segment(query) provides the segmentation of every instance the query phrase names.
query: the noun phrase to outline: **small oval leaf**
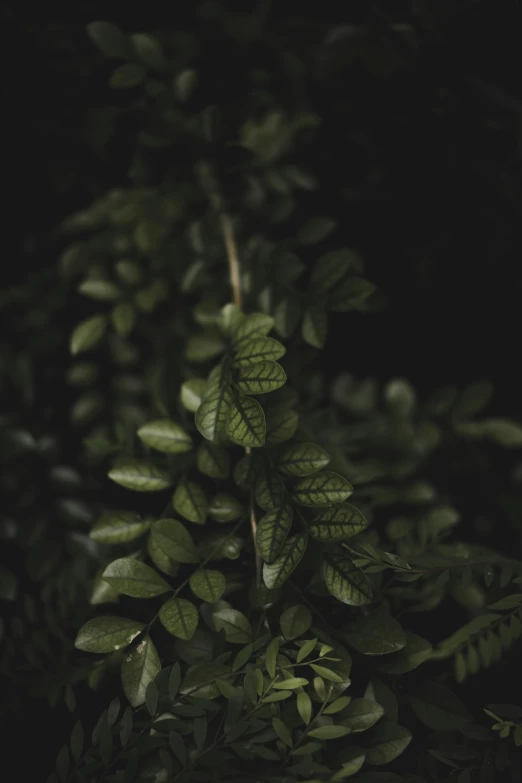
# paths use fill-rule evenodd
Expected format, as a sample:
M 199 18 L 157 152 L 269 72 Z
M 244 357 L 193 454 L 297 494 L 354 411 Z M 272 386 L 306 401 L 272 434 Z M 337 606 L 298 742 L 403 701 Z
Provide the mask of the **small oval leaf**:
M 190 640 L 195 633 L 198 623 L 198 613 L 196 607 L 189 601 L 174 597 L 165 602 L 162 606 L 159 613 L 159 618 L 166 630 L 174 636 L 184 640 Z
M 140 561 L 128 557 L 118 559 L 109 564 L 103 572 L 103 579 L 121 594 L 137 598 L 151 598 L 162 594 L 170 590 L 169 585 L 155 570 Z
M 101 617 L 93 618 L 83 625 L 78 634 L 75 641 L 75 647 L 83 651 L 98 653 L 109 653 L 127 646 L 146 626 L 142 623 L 120 617 L 106 615 Z
M 192 439 L 180 425 L 168 419 L 162 419 L 149 422 L 140 427 L 137 433 L 141 441 L 147 445 L 163 453 L 184 453 L 191 450 L 192 446 Z

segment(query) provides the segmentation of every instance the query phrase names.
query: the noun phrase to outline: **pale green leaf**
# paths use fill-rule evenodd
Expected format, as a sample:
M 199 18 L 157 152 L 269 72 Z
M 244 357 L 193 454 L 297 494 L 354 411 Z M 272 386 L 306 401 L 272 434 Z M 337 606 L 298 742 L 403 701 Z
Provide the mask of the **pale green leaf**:
M 273 326 L 273 318 L 268 315 L 260 313 L 255 313 L 246 316 L 242 319 L 232 334 L 232 341 L 236 349 L 239 343 L 245 340 L 249 340 L 255 337 L 266 336 Z
M 109 653 L 125 647 L 133 641 L 146 626 L 142 623 L 116 616 L 105 615 L 90 620 L 82 626 L 75 640 L 75 647 L 83 651 L 98 653 Z
M 326 451 L 319 446 L 313 443 L 295 443 L 283 449 L 279 454 L 277 461 L 277 469 L 285 475 L 292 476 L 305 476 L 313 474 L 325 467 L 329 463 L 330 458 Z
M 103 573 L 103 579 L 109 583 L 115 590 L 122 594 L 137 598 L 151 598 L 162 594 L 170 590 L 169 585 L 154 569 L 135 559 L 126 557 L 115 560 L 106 567 Z
M 186 519 L 197 524 L 202 524 L 206 521 L 208 506 L 206 497 L 202 488 L 197 483 L 182 478 L 173 494 L 172 503 L 174 510 Z
M 307 307 L 304 314 L 301 329 L 302 336 L 305 342 L 315 348 L 323 348 L 326 339 L 328 324 L 326 312 L 323 307 L 319 305 Z
M 291 527 L 293 510 L 289 504 L 270 511 L 257 522 L 256 541 L 258 550 L 260 555 L 266 563 L 272 563 L 279 553 L 286 540 L 289 531 Z
M 367 527 L 368 522 L 359 510 L 349 503 L 344 504 L 317 512 L 308 526 L 308 530 L 311 537 L 319 541 L 344 541 L 358 534 Z
M 304 634 L 312 626 L 312 616 L 309 609 L 302 604 L 298 604 L 285 610 L 280 618 L 280 624 L 281 630 L 286 639 L 294 639 Z
M 116 483 L 128 489 L 141 492 L 152 492 L 164 490 L 170 486 L 171 482 L 166 471 L 159 467 L 151 463 L 141 460 L 127 460 L 114 466 L 108 474 L 109 478 Z
M 265 439 L 265 418 L 263 410 L 260 404 L 254 399 L 250 397 L 238 394 L 232 402 L 230 406 L 227 425 L 227 433 L 229 438 L 232 442 L 245 447 L 260 447 L 264 445 Z
M 263 567 L 263 577 L 265 585 L 270 589 L 281 587 L 288 579 L 293 572 L 297 567 L 306 550 L 307 542 L 307 538 L 305 534 L 299 534 L 288 539 L 282 548 L 279 555 L 271 564 L 265 563 Z
M 162 606 L 159 613 L 159 618 L 162 624 L 168 632 L 177 637 L 184 640 L 190 640 L 195 633 L 198 623 L 198 613 L 196 608 L 191 602 L 181 598 L 173 597 L 166 601 Z
M 117 602 L 119 600 L 120 594 L 109 585 L 103 578 L 103 567 L 96 574 L 93 580 L 92 588 L 89 603 L 94 606 Z
M 323 563 L 323 575 L 328 592 L 340 601 L 347 604 L 356 606 L 371 603 L 373 599 L 373 592 L 369 583 L 363 572 L 352 563 L 346 556 L 335 553 L 324 554 Z
M 77 325 L 72 334 L 70 340 L 70 350 L 73 355 L 92 349 L 100 342 L 107 328 L 107 317 L 104 315 L 95 315 L 83 321 Z
M 244 369 L 236 383 L 237 387 L 242 393 L 258 395 L 272 392 L 284 385 L 286 381 L 286 374 L 283 368 L 277 362 L 271 361 L 263 361 Z
M 89 535 L 91 539 L 100 543 L 107 544 L 113 544 L 126 543 L 135 540 L 150 528 L 151 521 L 142 519 L 139 515 L 132 512 L 124 511 L 111 511 L 103 514 L 94 525 Z
M 218 610 L 212 614 L 212 619 L 217 632 L 223 628 L 227 642 L 238 644 L 245 644 L 251 642 L 252 632 L 252 628 L 247 618 L 239 611 L 229 607 L 225 607 Z
M 302 691 L 297 694 L 297 709 L 301 718 L 307 726 L 310 722 L 312 714 L 312 703 L 309 695 L 304 691 Z
M 181 387 L 180 396 L 181 402 L 184 408 L 190 412 L 195 413 L 201 404 L 207 385 L 206 380 L 196 378 L 184 382 Z
M 212 519 L 221 523 L 226 523 L 240 518 L 244 511 L 244 506 L 237 498 L 227 493 L 217 493 L 211 500 L 208 508 L 208 512 Z
M 199 562 L 199 557 L 195 546 L 191 536 L 182 523 L 177 520 L 164 518 L 159 520 L 152 525 L 151 531 L 151 535 L 165 554 L 170 557 L 173 561 L 181 563 L 195 563 Z
M 197 597 L 206 602 L 214 602 L 219 600 L 222 596 L 226 586 L 226 578 L 220 571 L 207 569 L 195 571 L 190 577 L 189 584 L 192 591 Z
M 234 399 L 229 386 L 225 384 L 212 386 L 206 393 L 201 403 L 196 412 L 195 421 L 198 430 L 207 440 L 215 442 L 221 440 L 225 437 L 227 428 L 227 423 L 231 409 L 234 405 Z
M 210 442 L 204 442 L 199 447 L 197 453 L 197 466 L 199 471 L 205 475 L 214 478 L 227 478 L 230 472 L 230 459 L 228 451 L 223 447 Z
M 309 684 L 309 680 L 305 678 L 299 677 L 291 677 L 274 683 L 272 687 L 275 689 L 288 690 L 294 690 L 301 687 L 305 686 Z
M 308 732 L 308 736 L 314 738 L 322 740 L 336 739 L 345 736 L 352 732 L 349 728 L 345 726 L 331 724 L 319 727 Z
M 141 441 L 147 445 L 161 452 L 168 453 L 184 453 L 191 450 L 192 446 L 192 439 L 180 425 L 168 419 L 162 419 L 149 422 L 141 426 L 137 433 Z
M 369 764 L 376 765 L 381 765 L 388 764 L 400 755 L 406 748 L 409 744 L 412 738 L 411 732 L 398 724 L 386 722 L 376 728 L 371 740 L 371 744 L 365 748 L 366 760 Z
M 255 365 L 265 361 L 276 361 L 286 353 L 285 347 L 279 342 L 272 338 L 259 336 L 252 339 L 241 342 L 235 349 L 232 362 L 233 366 L 243 368 Z
M 296 660 L 298 663 L 304 660 L 313 651 L 316 646 L 318 640 L 315 638 L 305 642 L 299 649 Z
M 353 492 L 353 488 L 347 480 L 338 474 L 328 471 L 324 471 L 312 476 L 303 477 L 295 482 L 292 489 L 292 496 L 295 501 L 301 505 L 313 507 L 316 506 L 327 506 L 345 501 Z
M 119 288 L 113 283 L 109 281 L 100 279 L 88 279 L 82 282 L 78 288 L 79 293 L 98 301 L 113 301 L 119 298 L 120 294 Z
M 276 637 L 271 641 L 266 650 L 265 655 L 265 664 L 269 675 L 272 679 L 275 677 L 278 653 L 280 645 L 279 639 Z
M 343 677 L 339 674 L 328 668 L 314 663 L 309 664 L 313 670 L 321 677 L 326 680 L 330 682 L 341 683 L 344 681 Z
M 156 649 L 152 641 L 148 637 L 138 644 L 123 661 L 122 668 L 122 683 L 124 692 L 132 707 L 138 707 L 144 703 L 147 689 L 150 683 L 154 681 L 161 668 L 160 660 Z

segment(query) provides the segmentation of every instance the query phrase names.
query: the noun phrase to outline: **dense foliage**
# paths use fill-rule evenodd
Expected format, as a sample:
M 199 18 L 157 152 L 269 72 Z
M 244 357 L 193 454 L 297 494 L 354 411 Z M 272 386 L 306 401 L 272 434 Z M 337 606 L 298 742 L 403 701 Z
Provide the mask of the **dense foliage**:
M 4 290 L 0 307 L 14 334 L 2 344 L 2 535 L 7 555 L 0 571 L 0 597 L 7 607 L 1 668 L 8 718 L 45 699 L 53 707 L 65 705 L 71 717 L 49 783 L 240 781 L 394 783 L 518 781 L 521 773 L 522 699 L 481 695 L 483 678 L 514 672 L 522 634 L 522 571 L 518 492 L 484 481 L 492 466 L 512 470 L 506 451 L 522 447 L 522 426 L 489 406 L 494 387 L 487 381 L 420 394 L 406 378 L 354 377 L 350 355 L 352 340 L 364 341 L 365 324 L 387 307 L 387 294 L 372 281 L 345 225 L 328 211 L 332 187 L 321 179 L 321 159 L 313 152 L 323 119 L 308 81 L 317 64 L 304 31 L 289 39 L 286 27 L 268 24 L 269 3 L 250 15 L 202 2 L 183 26 L 135 33 L 103 20 L 90 23 L 86 32 L 117 96 L 99 132 L 107 141 L 122 134 L 133 155 L 126 185 L 107 189 L 62 222 L 57 233 L 63 248 L 58 266 Z M 510 516 L 516 533 L 487 546 L 475 531 L 490 528 L 497 510 Z M 479 485 L 485 513 L 478 513 L 459 488 Z M 398 29 L 403 45 L 411 46 L 411 29 Z M 65 321 L 69 356 L 63 365 Z

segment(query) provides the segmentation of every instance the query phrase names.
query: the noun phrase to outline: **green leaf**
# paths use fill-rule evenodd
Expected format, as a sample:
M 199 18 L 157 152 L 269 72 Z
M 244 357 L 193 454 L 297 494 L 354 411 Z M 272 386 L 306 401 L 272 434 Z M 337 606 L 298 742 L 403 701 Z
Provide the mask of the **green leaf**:
M 96 315 L 84 320 L 78 324 L 72 333 L 70 340 L 70 350 L 73 355 L 90 350 L 96 346 L 102 338 L 107 328 L 108 323 L 106 315 Z
M 71 754 L 74 760 L 77 762 L 81 756 L 83 748 L 84 742 L 84 733 L 82 724 L 79 719 L 75 724 L 72 731 L 71 736 L 70 744 Z
M 222 596 L 226 586 L 226 578 L 220 571 L 207 569 L 195 571 L 190 577 L 189 584 L 192 591 L 197 597 L 206 602 L 214 602 L 219 600 Z
M 180 425 L 168 419 L 162 419 L 149 422 L 140 427 L 137 433 L 141 441 L 147 445 L 163 453 L 184 453 L 191 450 L 192 446 L 192 439 Z
M 98 279 L 87 279 L 78 286 L 78 292 L 88 297 L 98 301 L 113 301 L 119 298 L 120 294 L 120 290 L 115 284 L 110 282 L 110 281 Z
M 130 36 L 137 55 L 143 65 L 155 69 L 163 69 L 166 63 L 160 42 L 154 36 L 147 34 L 138 33 Z
M 142 492 L 152 492 L 164 490 L 170 486 L 170 480 L 166 471 L 151 463 L 141 460 L 127 460 L 113 467 L 107 476 L 116 483 L 130 490 Z
M 173 597 L 166 601 L 162 606 L 159 613 L 159 618 L 166 630 L 174 636 L 184 640 L 190 640 L 195 633 L 198 623 L 198 613 L 196 608 L 191 602 L 181 598 Z
M 345 726 L 331 724 L 319 727 L 308 732 L 308 736 L 314 738 L 322 740 L 327 740 L 336 739 L 345 736 L 352 732 L 349 728 Z
M 143 520 L 139 515 L 132 512 L 122 511 L 114 511 L 104 513 L 93 526 L 89 535 L 91 539 L 100 543 L 107 544 L 113 544 L 126 543 L 136 539 L 149 529 L 151 524 L 150 520 Z
M 208 504 L 204 493 L 201 487 L 197 483 L 182 478 L 173 494 L 172 501 L 173 508 L 186 519 L 194 523 L 202 524 L 206 521 Z
M 18 592 L 18 581 L 16 575 L 10 570 L 0 565 L 0 600 L 13 601 L 15 600 Z
M 299 649 L 296 660 L 298 664 L 305 659 L 314 649 L 317 643 L 317 638 L 314 638 L 305 642 Z
M 261 518 L 257 524 L 256 539 L 257 547 L 260 555 L 266 563 L 272 563 L 281 551 L 291 527 L 293 511 L 291 505 L 286 505 L 270 511 Z
M 96 21 L 87 25 L 86 29 L 88 36 L 101 53 L 108 57 L 124 58 L 128 53 L 129 48 L 127 38 L 123 32 L 115 25 L 111 23 L 103 21 Z
M 104 653 L 109 653 L 127 646 L 146 626 L 142 623 L 120 617 L 107 615 L 101 617 L 93 618 L 83 625 L 76 636 L 75 647 L 85 652 Z
M 355 621 L 347 626 L 344 635 L 348 643 L 357 650 L 366 655 L 383 655 L 393 653 L 405 647 L 407 638 L 400 624 L 385 611 L 377 610 L 365 616 L 357 617 Z
M 309 306 L 305 311 L 302 323 L 301 332 L 304 341 L 311 346 L 319 349 L 324 346 L 327 334 L 328 323 L 326 313 L 323 306 L 318 305 L 313 306 Z
M 151 598 L 162 594 L 170 590 L 169 585 L 154 569 L 135 559 L 126 557 L 118 559 L 110 563 L 103 572 L 103 579 L 109 583 L 115 590 L 122 594 L 137 598 Z
M 302 604 L 298 604 L 289 608 L 283 612 L 280 618 L 280 624 L 281 630 L 286 639 L 294 639 L 304 634 L 312 626 L 312 616 L 309 609 Z
M 342 676 L 330 669 L 321 665 L 311 663 L 310 665 L 313 670 L 321 677 L 326 680 L 332 682 L 342 682 L 344 681 Z
M 359 277 L 352 277 L 339 285 L 331 294 L 328 300 L 328 308 L 334 312 L 347 312 L 353 308 L 357 307 L 366 301 L 369 297 L 376 289 L 375 285 L 369 281 Z
M 240 650 L 235 657 L 232 666 L 232 670 L 235 672 L 242 668 L 250 658 L 252 654 L 253 650 L 253 645 L 254 644 L 250 643 Z
M 276 672 L 277 660 L 278 653 L 280 645 L 279 639 L 276 637 L 271 641 L 266 650 L 265 655 L 265 663 L 267 671 L 272 680 L 275 676 Z
M 184 563 L 195 563 L 199 562 L 199 557 L 195 546 L 191 536 L 182 523 L 177 520 L 165 518 L 159 520 L 152 525 L 151 534 L 157 545 L 163 552 L 175 562 Z
M 283 338 L 288 339 L 293 333 L 297 327 L 301 316 L 301 306 L 299 300 L 293 296 L 287 296 L 282 299 L 275 308 L 274 315 L 274 326 L 277 331 Z
M 281 508 L 284 504 L 285 500 L 285 491 L 283 483 L 279 475 L 274 471 L 267 469 L 258 476 L 255 486 L 255 499 L 257 504 L 265 511 L 269 511 Z
M 319 541 L 344 541 L 356 535 L 366 528 L 368 523 L 360 511 L 351 504 L 346 503 L 339 506 L 323 510 L 315 514 L 308 526 L 308 531 L 312 538 Z
M 237 395 L 231 404 L 227 424 L 227 432 L 228 436 L 233 443 L 246 447 L 260 447 L 264 445 L 265 439 L 265 418 L 263 410 L 258 401 L 248 396 L 241 395 Z
M 273 318 L 268 315 L 260 313 L 255 313 L 246 316 L 242 319 L 232 334 L 232 341 L 236 349 L 239 343 L 243 341 L 252 339 L 253 337 L 266 336 L 273 326 Z
M 306 245 L 310 245 L 318 243 L 332 232 L 336 226 L 335 221 L 327 217 L 316 217 L 308 220 L 299 230 L 297 236 L 297 241 L 301 244 Z
M 228 451 L 223 447 L 209 442 L 205 442 L 200 445 L 197 454 L 197 466 L 199 471 L 205 475 L 214 478 L 227 478 L 230 472 L 230 459 Z
M 252 632 L 251 626 L 245 615 L 238 611 L 229 607 L 225 607 L 218 610 L 212 614 L 214 625 L 217 631 L 224 630 L 225 635 L 227 642 L 238 644 L 245 644 L 251 642 Z
M 100 569 L 94 577 L 91 594 L 89 602 L 92 605 L 101 605 L 118 601 L 120 594 L 111 587 L 108 583 L 104 581 L 102 575 L 104 569 Z
M 287 540 L 277 558 L 271 564 L 265 563 L 263 567 L 263 577 L 265 585 L 270 589 L 274 589 L 282 586 L 297 567 L 306 550 L 307 542 L 306 534 L 298 534 Z
M 197 409 L 195 419 L 196 426 L 203 437 L 210 441 L 215 441 L 222 440 L 226 433 L 227 423 L 231 409 L 234 405 L 234 399 L 229 385 L 215 385 L 207 391 L 200 406 Z
M 341 696 L 331 703 L 323 710 L 323 714 L 327 715 L 332 714 L 336 714 L 344 710 L 351 702 L 352 698 L 348 696 Z
M 128 700 L 133 707 L 141 706 L 145 701 L 146 692 L 149 685 L 155 679 L 161 668 L 160 660 L 155 647 L 150 638 L 146 638 L 136 646 L 124 660 L 122 666 L 122 683 L 124 692 Z
M 289 730 L 283 721 L 277 717 L 272 718 L 272 726 L 276 734 L 281 741 L 286 745 L 291 748 L 293 744 L 291 734 Z
M 522 426 L 517 422 L 508 419 L 492 418 L 481 422 L 481 428 L 483 436 L 491 440 L 501 446 L 509 448 L 517 448 L 522 446 Z
M 435 683 L 427 681 L 421 683 L 416 689 L 414 694 L 409 696 L 409 701 L 413 710 L 420 721 L 433 730 L 438 731 L 451 731 L 459 729 L 473 721 L 473 717 L 462 702 L 449 690 Z
M 301 718 L 307 726 L 310 722 L 312 714 L 312 703 L 309 695 L 305 691 L 301 691 L 301 692 L 297 694 L 297 709 Z
M 111 75 L 109 82 L 110 86 L 114 88 L 121 89 L 138 86 L 144 82 L 146 75 L 145 69 L 140 65 L 132 63 L 128 63 L 117 67 Z
M 328 592 L 340 601 L 349 605 L 362 605 L 371 603 L 373 599 L 373 591 L 364 573 L 352 563 L 350 559 L 343 555 L 335 553 L 326 553 L 323 559 L 323 575 Z
M 275 689 L 288 690 L 294 690 L 304 686 L 309 685 L 309 681 L 305 678 L 299 677 L 290 677 L 288 678 L 274 683 L 272 687 Z
M 429 658 L 432 651 L 432 647 L 431 643 L 421 637 L 411 633 L 406 633 L 407 644 L 401 651 L 393 654 L 378 664 L 382 671 L 393 674 L 403 674 L 416 668 L 422 663 Z
M 263 361 L 244 369 L 236 383 L 237 388 L 244 394 L 251 394 L 258 395 L 268 393 L 274 391 L 284 385 L 287 379 L 286 374 L 282 367 L 277 362 L 271 361 Z
M 266 441 L 267 445 L 275 445 L 286 441 L 293 437 L 297 429 L 299 422 L 298 412 L 284 408 L 277 409 L 271 409 L 266 411 Z
M 220 691 L 215 682 L 216 679 L 221 679 L 223 675 L 229 673 L 231 667 L 219 662 L 215 661 L 213 662 L 198 664 L 190 667 L 182 683 L 180 690 L 181 694 L 185 695 L 189 694 L 193 698 L 211 699 L 219 697 Z
M 113 326 L 117 334 L 121 337 L 127 337 L 131 332 L 134 327 L 136 320 L 136 311 L 134 307 L 131 303 L 124 302 L 116 305 L 111 312 L 111 318 Z
M 345 501 L 353 492 L 353 488 L 347 480 L 338 474 L 328 471 L 324 471 L 315 475 L 302 478 L 296 481 L 292 489 L 292 496 L 295 501 L 301 505 L 313 507 L 316 506 L 327 506 Z
M 193 92 L 197 84 L 197 72 L 193 69 L 183 69 L 175 78 L 175 92 L 176 96 L 181 102 L 185 102 Z
M 286 447 L 281 451 L 277 459 L 277 468 L 279 472 L 289 476 L 307 476 L 317 472 L 326 466 L 329 462 L 330 458 L 326 451 L 319 446 L 313 443 L 296 443 Z
M 193 335 L 188 338 L 186 344 L 185 355 L 188 361 L 192 363 L 201 363 L 209 361 L 219 356 L 223 351 L 225 346 L 219 334 L 208 332 L 207 333 L 198 335 Z
M 349 727 L 353 733 L 365 731 L 373 726 L 384 714 L 384 708 L 376 702 L 365 698 L 356 698 L 351 700 L 344 713 L 342 719 L 343 724 Z
M 241 368 L 248 367 L 267 361 L 276 361 L 286 353 L 285 347 L 278 341 L 272 338 L 262 336 L 241 342 L 235 349 L 232 362 L 233 366 Z
M 377 727 L 372 737 L 370 745 L 365 749 L 367 763 L 374 765 L 381 765 L 388 764 L 400 755 L 410 743 L 412 736 L 410 732 L 405 728 L 397 724 L 391 723 L 384 723 Z
M 335 287 L 353 265 L 354 261 L 354 255 L 352 250 L 343 249 L 327 253 L 320 257 L 314 266 L 310 277 L 309 290 L 315 297 L 321 295 Z
M 196 378 L 184 382 L 181 387 L 180 396 L 181 402 L 184 408 L 190 412 L 196 413 L 202 402 L 205 392 L 208 383 L 203 379 Z
M 208 510 L 209 515 L 217 522 L 224 523 L 236 520 L 244 513 L 244 506 L 238 499 L 231 495 L 226 493 L 217 493 L 212 499 L 209 505 Z

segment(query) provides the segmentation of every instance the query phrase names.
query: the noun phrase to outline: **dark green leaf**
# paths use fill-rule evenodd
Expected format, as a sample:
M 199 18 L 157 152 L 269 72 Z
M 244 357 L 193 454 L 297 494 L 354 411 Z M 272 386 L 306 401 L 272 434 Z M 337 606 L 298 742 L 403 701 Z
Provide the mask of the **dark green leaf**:
M 280 643 L 277 637 L 271 641 L 266 650 L 265 655 L 265 662 L 266 668 L 270 678 L 274 678 L 276 673 L 277 657 L 279 651 Z
M 134 87 L 142 84 L 145 79 L 146 73 L 145 69 L 140 65 L 132 63 L 127 63 L 116 68 L 110 78 L 110 86 L 118 89 Z
M 245 644 L 251 641 L 252 633 L 252 629 L 248 620 L 241 612 L 231 608 L 226 607 L 216 611 L 211 615 L 217 632 L 223 628 L 227 642 L 238 644 Z
M 295 501 L 301 505 L 308 506 L 327 506 L 345 501 L 353 492 L 353 488 L 347 480 L 335 473 L 329 471 L 325 471 L 309 477 L 304 477 L 296 481 L 292 489 L 292 496 Z
M 202 524 L 206 521 L 207 513 L 207 501 L 204 493 L 201 487 L 197 483 L 182 478 L 173 494 L 172 503 L 175 510 L 186 519 L 195 523 Z
M 352 731 L 346 726 L 335 725 L 331 724 L 332 725 L 325 725 L 310 731 L 307 735 L 310 737 L 323 740 L 336 739 L 345 736 Z
M 365 749 L 367 763 L 374 765 L 381 765 L 388 764 L 400 755 L 410 743 L 412 736 L 410 732 L 405 728 L 399 725 L 391 723 L 384 723 L 377 727 L 372 737 L 370 745 Z
M 227 450 L 223 447 L 206 441 L 199 446 L 197 454 L 197 466 L 199 471 L 205 475 L 214 478 L 227 478 L 230 471 L 230 458 Z
M 137 707 L 144 703 L 147 689 L 150 683 L 154 681 L 161 668 L 159 657 L 153 642 L 147 637 L 136 646 L 124 660 L 122 666 L 122 683 L 124 692 L 128 700 L 133 707 Z
M 126 36 L 117 26 L 111 23 L 103 21 L 97 21 L 88 24 L 86 28 L 88 36 L 101 53 L 108 57 L 113 57 L 124 58 L 128 53 L 129 48 Z
M 198 430 L 207 440 L 216 442 L 223 439 L 226 433 L 228 419 L 230 411 L 234 404 L 234 399 L 229 386 L 225 384 L 211 387 L 206 393 L 201 404 L 196 411 L 195 422 Z
M 161 519 L 153 524 L 151 531 L 151 535 L 165 554 L 177 562 L 184 563 L 195 563 L 199 562 L 199 557 L 195 546 L 191 536 L 181 522 L 173 519 Z
M 212 499 L 209 505 L 208 510 L 209 515 L 217 522 L 224 523 L 236 520 L 244 513 L 244 507 L 240 501 L 232 495 L 225 493 L 217 493 Z
M 233 366 L 242 368 L 252 366 L 267 361 L 276 361 L 286 353 L 285 347 L 275 339 L 267 337 L 257 337 L 242 342 L 235 348 L 233 359 Z
M 354 255 L 353 251 L 347 249 L 343 249 L 327 253 L 320 257 L 314 266 L 310 277 L 309 290 L 315 296 L 321 295 L 332 289 L 340 281 L 353 265 L 354 261 Z
M 310 722 L 312 714 L 312 703 L 309 695 L 305 691 L 301 691 L 301 692 L 297 694 L 297 708 L 300 716 L 307 726 Z
M 170 590 L 169 585 L 155 570 L 143 563 L 133 558 L 120 558 L 109 564 L 103 573 L 103 579 L 109 583 L 115 590 L 122 594 L 138 598 L 151 598 L 162 594 Z
M 168 632 L 181 639 L 190 640 L 195 633 L 198 623 L 198 613 L 196 607 L 190 602 L 184 599 L 173 597 L 165 602 L 162 606 L 159 613 L 159 619 Z
M 297 638 L 305 633 L 312 626 L 312 616 L 309 609 L 302 604 L 298 604 L 289 608 L 282 613 L 280 620 L 280 624 L 283 635 L 289 640 Z
M 255 498 L 256 502 L 263 510 L 268 511 L 281 508 L 285 501 L 285 492 L 283 483 L 279 475 L 274 471 L 268 468 L 259 475 L 255 485 Z
M 143 520 L 140 516 L 132 512 L 120 511 L 114 511 L 103 514 L 95 524 L 90 533 L 90 538 L 100 543 L 107 544 L 113 544 L 126 543 L 134 540 L 140 536 L 149 529 L 151 522 L 147 520 Z
M 246 339 L 250 340 L 255 337 L 266 336 L 273 326 L 273 318 L 268 315 L 260 313 L 254 313 L 243 318 L 232 334 L 232 341 L 237 350 L 238 344 Z
M 250 397 L 238 394 L 230 406 L 227 427 L 227 432 L 228 436 L 232 442 L 245 447 L 260 447 L 264 445 L 265 437 L 265 418 L 263 410 L 260 404 L 254 399 Z
M 120 294 L 119 288 L 114 284 L 109 281 L 100 279 L 86 279 L 78 288 L 79 293 L 98 301 L 113 301 L 119 298 Z
M 275 445 L 286 441 L 293 437 L 297 429 L 299 422 L 298 412 L 284 408 L 277 409 L 271 409 L 266 411 L 266 443 L 270 445 Z
M 146 625 L 135 621 L 120 617 L 107 615 L 101 617 L 93 618 L 83 625 L 78 634 L 75 641 L 75 647 L 86 652 L 109 653 L 127 646 L 143 629 Z
M 151 447 L 161 452 L 168 453 L 183 453 L 191 450 L 192 446 L 192 439 L 180 425 L 168 419 L 150 421 L 141 427 L 137 433 L 142 442 Z
M 304 314 L 301 330 L 302 336 L 305 342 L 315 348 L 323 348 L 326 338 L 328 325 L 326 313 L 323 307 L 319 305 L 307 307 Z
M 293 510 L 290 504 L 268 512 L 259 521 L 257 525 L 256 540 L 257 546 L 259 553 L 265 562 L 272 563 L 279 554 L 291 527 Z
M 308 530 L 311 537 L 319 541 L 341 541 L 346 540 L 356 535 L 366 528 L 368 523 L 360 511 L 350 504 L 347 503 L 333 508 L 326 509 L 314 514 L 313 519 L 308 526 Z
M 307 538 L 305 534 L 299 534 L 287 540 L 278 556 L 271 564 L 265 563 L 263 567 L 263 577 L 265 585 L 270 589 L 274 589 L 282 586 L 297 567 L 306 550 L 307 542 Z
M 300 319 L 302 310 L 299 300 L 295 297 L 291 296 L 287 296 L 280 301 L 276 307 L 274 313 L 274 325 L 276 330 L 283 338 L 288 339 L 296 329 Z
M 298 232 L 297 240 L 300 244 L 309 245 L 318 243 L 332 232 L 336 225 L 335 221 L 327 217 L 315 217 L 307 221 Z
M 274 717 L 272 720 L 272 726 L 275 732 L 279 738 L 283 743 L 289 747 L 293 746 L 291 734 L 284 722 L 278 717 Z
M 279 388 L 285 384 L 286 380 L 286 374 L 281 366 L 276 361 L 262 361 L 244 369 L 236 383 L 239 390 L 245 394 L 252 394 L 257 395 L 269 393 Z
M 360 616 L 352 623 L 348 625 L 344 635 L 349 644 L 360 652 L 367 655 L 383 655 L 393 653 L 405 647 L 406 643 L 406 636 L 400 624 L 386 612 L 381 610 L 376 610 L 365 616 Z
M 304 686 L 309 685 L 309 681 L 305 678 L 299 677 L 289 677 L 289 678 L 281 680 L 273 684 L 273 689 L 290 690 L 294 690 L 300 688 Z
M 127 302 L 119 303 L 111 310 L 111 318 L 113 326 L 117 334 L 121 337 L 127 337 L 131 332 L 134 327 L 136 320 L 136 311 L 133 305 Z
M 407 645 L 399 652 L 393 654 L 379 663 L 379 668 L 383 671 L 393 674 L 403 674 L 416 668 L 428 658 L 432 650 L 432 646 L 427 640 L 412 633 L 406 633 Z
M 310 443 L 296 443 L 287 447 L 281 451 L 277 459 L 277 467 L 279 471 L 285 475 L 292 476 L 306 476 L 317 472 L 326 466 L 329 462 L 330 458 L 326 451 L 316 444 Z
M 168 475 L 165 471 L 154 464 L 138 460 L 129 460 L 116 465 L 108 474 L 109 478 L 116 483 L 128 489 L 143 492 L 151 492 L 164 490 L 170 486 L 170 480 Z
M 343 714 L 342 719 L 343 724 L 349 727 L 352 732 L 358 732 L 365 731 L 373 726 L 384 714 L 384 708 L 376 702 L 365 698 L 355 698 L 349 704 Z
M 328 300 L 328 307 L 331 311 L 338 312 L 347 312 L 353 308 L 362 304 L 376 289 L 374 284 L 360 277 L 352 277 L 339 285 L 331 294 Z
M 363 572 L 353 564 L 351 560 L 341 554 L 333 553 L 324 555 L 323 564 L 323 574 L 326 586 L 329 592 L 341 602 L 354 606 L 368 604 L 373 600 L 373 592 L 369 583 Z
M 160 42 L 153 36 L 149 34 L 143 34 L 140 33 L 131 35 L 131 39 L 138 58 L 144 66 L 156 69 L 161 69 L 165 67 L 166 63 Z
M 73 758 L 77 763 L 82 753 L 84 741 L 84 733 L 82 724 L 79 719 L 75 724 L 72 731 L 70 742 L 70 746 L 71 754 Z
M 253 645 L 254 644 L 250 643 L 240 650 L 235 657 L 232 666 L 232 670 L 235 672 L 242 668 L 250 658 L 252 654 L 253 650 Z
M 226 586 L 226 578 L 220 571 L 207 569 L 195 571 L 191 576 L 189 582 L 192 592 L 200 599 L 207 602 L 214 602 L 219 600 L 223 594 Z
M 107 317 L 104 315 L 95 315 L 81 322 L 74 330 L 70 339 L 70 350 L 73 355 L 89 350 L 96 346 L 102 338 L 107 328 Z
M 419 720 L 433 730 L 438 731 L 449 731 L 456 730 L 473 721 L 473 717 L 462 702 L 449 690 L 435 683 L 429 682 L 423 682 L 409 698 L 410 703 Z
M 193 92 L 197 84 L 197 72 L 193 69 L 185 69 L 176 76 L 174 84 L 175 84 L 175 89 L 176 97 L 182 102 L 186 101 Z

